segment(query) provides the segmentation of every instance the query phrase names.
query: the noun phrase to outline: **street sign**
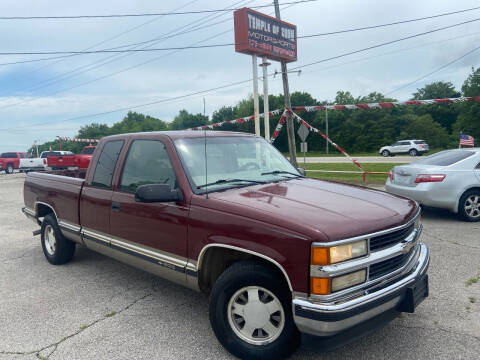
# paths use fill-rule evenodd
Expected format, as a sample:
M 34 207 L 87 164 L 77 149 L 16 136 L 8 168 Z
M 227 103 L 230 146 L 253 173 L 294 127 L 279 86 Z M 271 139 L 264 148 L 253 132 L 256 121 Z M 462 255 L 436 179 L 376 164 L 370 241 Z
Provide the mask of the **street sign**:
M 297 132 L 298 135 L 302 141 L 303 142 L 305 142 L 307 137 L 309 133 L 309 129 L 304 125 L 302 124 L 299 128 Z
M 234 12 L 235 46 L 235 51 L 238 52 L 252 55 L 265 56 L 272 60 L 290 62 L 297 60 L 297 30 L 295 25 L 282 21 L 270 16 L 261 13 L 248 8 L 243 8 Z
M 305 153 L 308 152 L 307 143 L 308 142 L 301 142 L 301 152 Z

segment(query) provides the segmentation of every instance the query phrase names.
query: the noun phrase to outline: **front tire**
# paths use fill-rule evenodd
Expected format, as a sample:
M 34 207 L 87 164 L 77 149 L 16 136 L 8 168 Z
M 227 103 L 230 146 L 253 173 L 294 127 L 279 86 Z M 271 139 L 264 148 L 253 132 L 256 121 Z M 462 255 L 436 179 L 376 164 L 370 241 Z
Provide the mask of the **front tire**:
M 12 174 L 14 171 L 13 165 L 12 164 L 8 164 L 5 170 L 6 174 Z
M 54 215 L 50 214 L 44 217 L 41 228 L 41 242 L 43 251 L 46 258 L 52 265 L 59 265 L 67 263 L 72 260 L 75 250 L 75 243 L 63 236 Z
M 459 207 L 458 212 L 462 219 L 469 222 L 475 222 L 480 221 L 480 190 L 472 190 L 465 192 L 462 196 L 459 201 Z
M 412 149 L 409 151 L 409 155 L 413 157 L 416 157 L 418 155 L 418 151 L 416 149 Z
M 381 154 L 383 155 L 381 156 L 388 157 L 390 156 L 390 152 L 387 150 L 383 150 Z
M 209 311 L 210 322 L 216 337 L 225 348 L 234 355 L 242 359 L 275 359 L 286 358 L 296 350 L 300 344 L 301 339 L 300 334 L 293 321 L 291 302 L 291 293 L 288 288 L 271 269 L 260 263 L 253 261 L 242 261 L 232 265 L 218 278 L 211 292 Z

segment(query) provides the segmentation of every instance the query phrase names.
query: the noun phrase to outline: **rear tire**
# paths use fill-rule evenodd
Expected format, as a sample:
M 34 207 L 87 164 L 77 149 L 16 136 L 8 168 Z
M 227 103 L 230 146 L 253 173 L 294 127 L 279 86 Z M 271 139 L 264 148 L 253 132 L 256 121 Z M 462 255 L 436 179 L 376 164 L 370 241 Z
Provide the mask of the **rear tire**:
M 275 359 L 286 358 L 297 349 L 301 341 L 301 336 L 293 321 L 291 301 L 291 293 L 288 288 L 271 269 L 264 265 L 255 261 L 242 261 L 232 265 L 218 278 L 211 292 L 209 310 L 210 323 L 215 334 L 220 343 L 232 354 L 242 359 Z
M 74 255 L 76 243 L 63 236 L 54 215 L 50 214 L 44 217 L 41 228 L 41 243 L 44 254 L 47 260 L 54 265 L 59 265 L 67 263 L 71 261 Z
M 409 155 L 413 157 L 416 157 L 418 155 L 418 151 L 416 149 L 412 149 L 409 151 Z
M 383 150 L 381 154 L 383 155 L 381 156 L 388 157 L 390 156 L 390 152 L 387 150 Z
M 13 166 L 12 164 L 8 164 L 5 170 L 6 174 L 12 174 L 14 170 Z
M 458 212 L 461 217 L 464 221 L 473 222 L 480 221 L 480 190 L 469 190 L 462 195 L 459 201 Z

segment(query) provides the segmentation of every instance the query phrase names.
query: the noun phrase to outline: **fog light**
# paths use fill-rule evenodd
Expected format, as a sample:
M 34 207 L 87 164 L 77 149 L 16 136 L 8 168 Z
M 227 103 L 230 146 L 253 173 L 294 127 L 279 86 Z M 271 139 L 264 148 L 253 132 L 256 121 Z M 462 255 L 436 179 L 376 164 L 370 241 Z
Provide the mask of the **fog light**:
M 332 279 L 331 284 L 331 291 L 333 292 L 348 288 L 362 283 L 366 281 L 366 269 L 362 269 L 362 270 L 350 273 L 350 274 L 339 276 Z

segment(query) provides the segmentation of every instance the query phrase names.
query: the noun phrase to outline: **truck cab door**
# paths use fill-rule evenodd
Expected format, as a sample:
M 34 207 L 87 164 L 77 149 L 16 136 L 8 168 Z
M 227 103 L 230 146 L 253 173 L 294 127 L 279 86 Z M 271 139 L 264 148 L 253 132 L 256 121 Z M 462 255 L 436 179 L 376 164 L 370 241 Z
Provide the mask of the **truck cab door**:
M 111 200 L 113 192 L 112 187 L 112 180 L 117 161 L 124 144 L 124 140 L 107 141 L 104 145 L 96 163 L 92 178 L 88 179 L 82 190 L 80 201 L 80 219 L 82 227 L 82 238 L 87 247 L 110 256 L 110 238 L 109 240 Z
M 117 258 L 168 279 L 180 283 L 186 283 L 187 251 L 187 230 L 189 210 L 188 204 L 184 202 L 143 203 L 135 201 L 135 192 L 138 186 L 148 184 L 168 184 L 172 190 L 178 188 L 177 176 L 173 167 L 165 144 L 157 139 L 140 139 L 132 141 L 125 159 L 122 173 L 120 175 L 118 185 L 112 196 L 110 219 L 110 232 L 112 236 L 112 249 L 117 250 Z

